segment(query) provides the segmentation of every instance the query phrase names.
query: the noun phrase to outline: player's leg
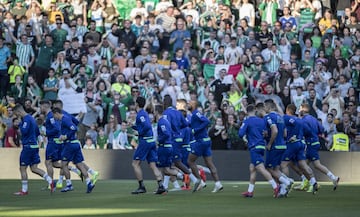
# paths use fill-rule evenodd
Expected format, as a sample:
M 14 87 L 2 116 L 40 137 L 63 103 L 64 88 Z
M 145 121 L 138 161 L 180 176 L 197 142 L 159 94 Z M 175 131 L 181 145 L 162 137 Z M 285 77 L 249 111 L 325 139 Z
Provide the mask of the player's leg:
M 206 166 L 210 169 L 211 173 L 212 176 L 215 182 L 215 186 L 213 191 L 211 192 L 215 193 L 220 191 L 223 190 L 223 187 L 220 181 L 218 174 L 217 169 L 214 163 L 213 162 L 211 154 L 210 156 L 204 156 L 204 161 Z
M 313 160 L 314 167 L 318 170 L 324 174 L 326 174 L 333 183 L 333 190 L 336 190 L 340 179 L 339 177 L 334 175 L 327 167 L 322 164 L 321 164 L 320 160 L 315 160 L 314 162 Z
M 279 192 L 280 188 L 279 186 L 273 178 L 269 171 L 266 169 L 263 163 L 261 163 L 255 166 L 257 172 L 261 173 L 266 180 L 270 183 L 274 191 L 273 197 L 278 197 Z
M 19 171 L 20 169 L 21 181 L 22 186 L 21 191 L 13 193 L 15 194 L 13 195 L 24 196 L 22 195 L 27 195 L 28 193 L 28 179 L 27 170 L 27 166 L 20 166 Z
M 243 192 L 242 195 L 245 197 L 253 197 L 253 195 L 256 179 L 256 170 L 254 164 L 250 163 L 249 165 L 249 169 L 250 175 L 249 184 L 247 192 Z

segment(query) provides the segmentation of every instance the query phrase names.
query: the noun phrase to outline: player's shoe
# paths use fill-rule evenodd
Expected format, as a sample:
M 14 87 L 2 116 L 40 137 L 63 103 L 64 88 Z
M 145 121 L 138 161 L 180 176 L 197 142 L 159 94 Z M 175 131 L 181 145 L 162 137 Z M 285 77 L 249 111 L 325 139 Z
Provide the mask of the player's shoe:
M 185 186 L 190 186 L 190 179 L 189 174 L 184 174 L 183 177 L 183 181 Z
M 306 179 L 299 185 L 294 187 L 294 190 L 305 191 L 307 191 L 309 189 L 310 185 L 309 181 Z
M 18 191 L 20 192 L 15 192 L 14 195 L 19 196 L 24 196 L 28 195 L 28 192 Z
M 186 190 L 187 191 L 191 190 L 191 186 L 187 186 L 185 185 L 181 187 L 181 190 Z
M 252 198 L 253 196 L 253 192 L 244 192 L 240 194 L 242 195 L 242 196 L 246 198 Z
M 180 187 L 178 188 L 173 188 L 168 191 L 170 192 L 180 191 L 184 190 Z M 191 190 L 191 188 L 190 188 L 186 190 Z M 186 187 L 185 186 L 185 188 L 186 188 Z
M 63 187 L 63 183 L 61 182 L 57 182 L 56 185 L 57 190 L 58 189 L 62 189 Z
M 213 189 L 212 193 L 216 193 L 223 190 L 223 187 L 220 183 L 219 185 L 215 185 L 214 189 Z
M 335 181 L 334 179 L 333 182 L 333 190 L 335 191 L 337 189 L 339 181 L 340 181 L 340 177 L 336 177 Z
M 156 194 L 161 195 L 165 195 L 167 192 L 167 190 L 162 186 L 160 187 L 159 187 L 155 193 Z
M 276 185 L 278 186 L 274 189 L 273 190 L 273 197 L 276 198 L 278 197 L 280 190 L 280 185 Z
M 197 181 L 194 186 L 193 192 L 199 191 L 200 190 L 206 186 L 206 185 L 201 179 Z
M 53 180 L 50 184 L 50 193 L 51 193 L 55 192 L 56 188 L 56 182 Z
M 199 174 L 201 178 L 205 183 L 206 181 L 206 177 L 207 179 L 206 174 L 203 168 L 200 168 L 199 170 Z
M 87 189 L 86 193 L 91 193 L 95 186 L 96 185 L 90 182 L 87 184 Z
M 99 177 L 99 172 L 97 171 L 96 170 L 92 176 L 91 180 L 94 185 L 95 185 Z
M 287 197 L 287 196 L 291 191 L 293 187 L 294 183 L 294 180 L 292 179 L 288 180 L 290 181 L 290 184 L 286 186 L 286 192 L 285 196 Z
M 73 191 L 74 189 L 72 185 L 67 185 L 66 187 L 61 190 L 61 192 L 64 192 Z
M 139 187 L 139 188 L 131 192 L 131 194 L 139 194 L 146 193 L 146 188 L 144 187 Z
M 312 187 L 313 189 L 312 188 L 312 193 L 315 194 L 318 192 L 319 186 L 317 183 L 314 183 Z

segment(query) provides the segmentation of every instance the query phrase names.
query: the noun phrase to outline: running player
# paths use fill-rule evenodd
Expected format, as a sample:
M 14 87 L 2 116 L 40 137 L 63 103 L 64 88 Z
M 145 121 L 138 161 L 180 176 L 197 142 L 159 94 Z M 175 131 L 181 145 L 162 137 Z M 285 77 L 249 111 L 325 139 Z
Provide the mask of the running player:
M 260 103 L 256 105 L 257 110 L 260 115 L 264 117 L 265 124 L 267 128 L 267 136 L 265 137 L 267 142 L 266 150 L 266 154 L 265 167 L 269 170 L 273 177 L 277 179 L 281 184 L 281 191 L 283 191 L 283 194 L 287 194 L 291 188 L 293 181 L 280 171 L 280 167 L 281 161 L 283 155 L 286 150 L 286 146 L 284 138 L 286 134 L 284 121 L 282 116 L 277 112 L 277 107 L 273 100 L 266 100 L 264 104 Z
M 326 174 L 333 183 L 333 190 L 336 190 L 340 179 L 339 177 L 334 175 L 328 168 L 321 164 L 319 155 L 318 151 L 320 148 L 319 136 L 322 132 L 320 124 L 314 117 L 309 114 L 310 108 L 309 104 L 302 104 L 299 111 L 303 121 L 304 127 L 304 136 L 306 144 L 306 157 L 308 161 L 312 162 L 315 168 L 324 174 Z M 316 183 L 309 187 L 312 188 L 312 193 L 316 193 L 318 189 L 317 183 Z
M 67 185 L 62 191 L 63 192 L 72 191 L 73 189 L 70 179 L 70 173 L 68 165 L 71 160 L 81 172 L 84 177 L 86 181 L 87 189 L 86 193 L 91 193 L 95 185 L 89 177 L 86 167 L 84 163 L 84 158 L 81 150 L 81 146 L 79 141 L 76 137 L 77 127 L 68 116 L 63 114 L 63 111 L 59 108 L 53 108 L 52 112 L 55 119 L 61 122 L 61 134 L 59 140 L 63 142 L 64 146 L 62 151 L 61 158 L 62 169 L 64 173 L 66 179 Z
M 37 138 L 40 134 L 39 129 L 34 118 L 31 115 L 26 113 L 22 105 L 17 104 L 13 109 L 14 114 L 18 117 L 23 119 L 19 126 L 21 135 L 22 144 L 23 148 L 20 155 L 20 171 L 22 183 L 22 187 L 21 191 L 14 193 L 16 195 L 23 196 L 28 194 L 28 182 L 27 167 L 30 166 L 31 171 L 36 174 L 44 178 L 48 183 L 51 187 L 50 189 L 52 193 L 55 188 L 54 183 L 52 179 L 46 172 L 37 167 L 40 162 L 39 150 L 39 146 L 37 143 Z
M 70 118 L 73 123 L 77 126 L 78 126 L 79 122 L 79 120 L 72 115 L 67 112 L 63 110 L 63 102 L 60 100 L 55 100 L 53 103 L 53 107 L 61 109 L 63 114 L 69 118 Z M 84 162 L 84 165 L 89 175 L 90 173 L 91 177 L 91 180 L 93 184 L 97 184 L 96 183 L 99 177 L 99 172 L 91 168 L 86 164 Z M 70 166 L 69 164 L 69 170 L 79 175 L 82 181 L 83 181 L 84 178 L 79 169 L 73 166 Z M 61 174 L 60 177 L 57 183 L 56 184 L 57 188 L 62 188 L 63 177 Z M 68 182 L 67 185 L 72 181 L 66 181 Z M 83 115 L 81 114 L 77 115 L 79 116 Z M 61 149 L 60 150 L 60 156 L 61 154 Z
M 310 180 L 311 185 L 316 185 L 316 180 L 313 172 L 306 162 L 305 149 L 305 144 L 301 141 L 303 138 L 303 125 L 302 120 L 296 117 L 295 114 L 297 107 L 293 104 L 289 104 L 286 109 L 286 115 L 283 116 L 287 132 L 286 139 L 287 148 L 282 158 L 281 167 L 283 171 L 288 171 L 288 166 L 291 161 L 297 162 L 297 164 L 304 173 L 307 179 Z
M 193 110 L 190 123 L 194 136 L 195 141 L 192 145 L 192 149 L 189 155 L 188 159 L 188 163 L 192 171 L 192 174 L 197 178 L 193 191 L 194 192 L 198 191 L 205 187 L 205 182 L 201 179 L 198 168 L 196 164 L 196 160 L 200 157 L 203 157 L 204 161 L 206 165 L 210 170 L 213 178 L 215 182 L 215 186 L 212 192 L 216 193 L 224 189 L 221 183 L 215 166 L 212 159 L 211 144 L 211 139 L 209 138 L 207 128 L 210 122 L 204 115 L 199 112 L 195 106 L 191 109 Z
M 174 169 L 171 168 L 172 162 L 173 149 L 172 146 L 172 132 L 171 127 L 169 121 L 162 116 L 164 110 L 162 105 L 156 105 L 155 110 L 155 114 L 156 118 L 158 121 L 157 127 L 158 139 L 158 160 L 157 165 L 161 170 L 164 175 L 177 177 L 179 179 L 183 179 L 183 174 Z M 181 190 L 180 186 L 176 181 L 177 185 L 178 186 L 174 186 L 174 190 Z
M 271 175 L 265 168 L 264 163 L 264 158 L 263 160 L 266 145 L 264 139 L 263 134 L 266 130 L 266 128 L 264 120 L 256 116 L 256 110 L 254 105 L 248 105 L 246 109 L 248 117 L 244 121 L 239 131 L 239 137 L 242 138 L 246 136 L 248 143 L 248 148 L 250 152 L 250 156 L 251 160 L 249 168 L 251 176 L 250 177 L 250 181 L 248 191 L 241 194 L 245 197 L 253 197 L 254 188 L 255 186 L 256 172 L 260 172 L 264 177 L 271 185 L 274 191 L 273 197 L 278 197 L 279 190 L 280 188 Z
M 173 159 L 175 166 L 181 170 L 184 174 L 184 179 L 185 185 L 189 185 L 190 183 L 190 178 L 193 178 L 194 183 L 196 181 L 196 177 L 194 176 L 189 176 L 191 172 L 188 168 L 182 161 L 182 146 L 184 142 L 184 137 L 182 133 L 186 128 L 188 124 L 182 113 L 173 107 L 172 106 L 172 100 L 170 96 L 169 95 L 165 95 L 163 101 L 164 108 L 165 110 L 163 113 L 164 118 L 166 118 L 169 122 L 171 126 L 172 131 L 173 147 Z
M 148 113 L 144 109 L 146 102 L 145 98 L 141 97 L 136 98 L 136 103 L 137 115 L 135 124 L 133 127 L 134 130 L 138 131 L 139 139 L 139 144 L 134 154 L 132 164 L 136 177 L 138 181 L 139 185 L 138 189 L 134 190 L 131 194 L 137 194 L 146 193 L 146 189 L 143 180 L 143 176 L 141 166 L 140 167 L 141 162 L 147 160 L 155 176 L 158 183 L 158 188 L 155 194 L 162 194 L 167 192 L 162 183 L 162 175 L 156 165 L 157 159 L 156 145 L 155 141 L 153 137 L 153 133 L 151 124 Z

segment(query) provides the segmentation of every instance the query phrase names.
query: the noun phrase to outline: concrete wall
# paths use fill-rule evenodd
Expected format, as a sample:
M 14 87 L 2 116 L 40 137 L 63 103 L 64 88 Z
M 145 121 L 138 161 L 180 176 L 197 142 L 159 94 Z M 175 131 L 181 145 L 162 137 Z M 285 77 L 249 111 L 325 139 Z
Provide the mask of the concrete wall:
M 97 170 L 101 173 L 101 179 L 135 179 L 131 165 L 133 151 L 105 150 L 84 150 L 85 161 L 88 165 Z M 249 153 L 246 151 L 214 151 L 213 154 L 214 161 L 217 167 L 221 179 L 226 180 L 247 181 L 249 176 L 248 168 L 249 162 Z M 341 181 L 352 182 L 360 182 L 360 153 L 324 152 L 320 153 L 322 163 L 328 167 L 335 174 L 341 177 Z M 0 179 L 19 179 L 20 175 L 18 170 L 19 164 L 19 157 L 20 149 L 8 149 L 4 148 L 0 150 L 0 158 L 2 162 L 0 164 Z M 148 168 L 147 163 L 142 164 L 145 179 L 153 179 L 153 175 Z M 316 171 L 317 179 L 321 181 L 328 181 L 327 176 L 317 173 Z M 41 162 L 40 167 L 44 169 L 44 150 L 40 150 Z M 34 175 L 29 171 L 30 178 L 39 178 Z M 203 162 L 200 158 L 198 163 L 203 165 Z M 258 175 L 259 180 L 262 180 L 261 175 Z M 55 178 L 57 178 L 57 170 L 55 173 Z M 297 179 L 299 178 L 294 175 L 293 177 Z M 78 177 L 72 176 L 77 179 Z

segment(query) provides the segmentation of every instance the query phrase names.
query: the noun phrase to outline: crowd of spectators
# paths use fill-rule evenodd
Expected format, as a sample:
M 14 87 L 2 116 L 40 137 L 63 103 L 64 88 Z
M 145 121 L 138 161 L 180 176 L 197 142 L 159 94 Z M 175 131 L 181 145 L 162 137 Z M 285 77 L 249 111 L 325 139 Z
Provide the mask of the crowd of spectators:
M 0 83 L 1 115 L 0 144 L 5 147 L 16 147 L 20 145 L 17 130 L 19 119 L 13 117 L 12 108 L 16 103 L 22 103 L 28 113 L 37 118 L 41 133 L 40 144 L 46 145 L 44 123 L 45 115 L 40 113 L 39 104 L 42 99 L 54 101 L 61 97 L 72 96 L 77 93 L 83 93 L 87 111 L 76 114 L 80 120 L 79 136 L 85 149 L 136 149 L 137 137 L 131 127 L 136 117 L 135 100 L 138 95 L 147 98 L 147 108 L 152 118 L 153 106 L 161 102 L 164 95 L 171 95 L 175 107 L 180 100 L 197 105 L 210 120 L 209 134 L 213 141 L 213 149 L 246 149 L 246 143 L 236 135 L 246 115 L 245 108 L 248 104 L 273 98 L 281 113 L 290 102 L 298 107 L 303 103 L 309 103 L 312 108 L 311 113 L 323 124 L 324 132 L 322 149 L 331 149 L 333 134 L 343 133 L 348 135 L 352 151 L 360 151 L 360 109 L 359 105 L 360 77 L 360 1 L 279 0 L 240 0 L 226 1 L 208 0 L 166 1 L 136 1 L 136 7 L 131 10 L 128 17 L 122 17 L 111 0 L 86 0 L 29 1 L 17 0 L 0 4 Z M 229 79 L 226 68 L 216 71 L 213 76 L 206 76 L 203 69 L 207 65 L 240 65 L 240 71 Z

